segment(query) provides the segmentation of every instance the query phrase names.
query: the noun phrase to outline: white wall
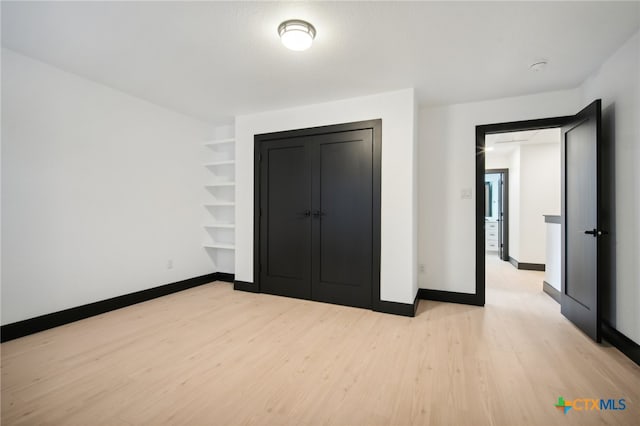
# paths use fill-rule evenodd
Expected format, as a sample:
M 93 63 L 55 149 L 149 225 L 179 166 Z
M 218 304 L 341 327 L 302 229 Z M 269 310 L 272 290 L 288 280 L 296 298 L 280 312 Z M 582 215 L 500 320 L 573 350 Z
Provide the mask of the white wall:
M 614 249 L 611 259 L 615 272 L 609 280 L 614 286 L 606 292 L 603 307 L 605 318 L 621 332 L 640 344 L 640 251 L 640 76 L 640 33 L 636 33 L 595 72 L 582 86 L 582 104 L 586 105 L 596 98 L 602 98 L 603 118 L 603 135 L 614 142 L 613 146 L 615 166 L 614 178 L 615 182 L 609 192 L 614 194 L 613 204 L 615 208 L 611 238 Z
M 561 293 L 561 225 L 558 223 L 545 223 L 546 228 L 545 232 L 546 238 L 546 253 L 544 280 Z
M 485 169 L 494 169 L 509 168 L 511 152 L 503 153 L 489 152 L 485 154 Z
M 507 154 L 497 154 L 490 152 L 486 154 L 486 169 L 493 168 L 509 168 L 509 256 L 522 263 L 530 263 L 545 264 L 545 227 L 543 215 L 559 215 L 561 208 L 561 159 L 560 144 L 561 132 L 558 128 L 552 143 L 521 144 Z
M 235 127 L 236 143 L 236 173 L 237 177 L 236 196 L 236 280 L 253 282 L 253 161 L 254 135 L 272 132 L 382 118 L 381 247 L 381 300 L 412 304 L 417 291 L 414 217 L 415 183 L 414 151 L 415 131 L 415 98 L 413 88 L 400 91 L 276 111 L 236 117 Z
M 518 257 L 510 255 L 520 262 L 527 263 L 544 264 L 546 259 L 545 224 L 543 215 L 561 215 L 561 168 L 560 133 L 558 129 L 558 143 L 552 143 L 525 145 L 520 147 L 520 202 L 519 213 L 520 217 L 519 230 L 519 246 Z
M 423 288 L 468 293 L 475 293 L 475 195 L 470 199 L 461 198 L 461 190 L 475 188 L 475 126 L 479 125 L 575 114 L 580 108 L 581 102 L 579 89 L 479 102 L 421 109 L 419 113 L 419 263 L 425 265 L 425 273 L 419 275 L 419 286 Z
M 520 190 L 521 180 L 520 163 L 521 165 L 520 148 L 518 147 L 511 155 L 509 161 L 509 248 L 509 256 L 515 259 L 520 259 L 520 249 L 521 241 L 520 237 L 521 221 L 521 194 Z
M 132 292 L 213 272 L 213 264 L 203 248 L 202 209 L 204 174 L 201 143 L 211 130 L 206 124 L 92 82 L 7 50 L 2 49 L 2 324 L 9 323 Z M 168 260 L 173 260 L 173 269 L 168 269 Z

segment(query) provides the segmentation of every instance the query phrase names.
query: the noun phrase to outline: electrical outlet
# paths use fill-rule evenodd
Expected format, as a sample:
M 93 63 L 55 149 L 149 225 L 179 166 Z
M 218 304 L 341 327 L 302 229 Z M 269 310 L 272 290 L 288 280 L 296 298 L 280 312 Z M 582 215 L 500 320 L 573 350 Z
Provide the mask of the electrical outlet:
M 173 260 L 171 259 L 170 258 L 167 262 L 167 269 L 173 269 Z
M 424 264 L 420 264 L 419 267 L 419 271 L 420 273 L 424 273 L 425 271 L 425 266 Z
M 472 197 L 472 189 L 470 188 L 463 188 L 461 191 L 461 199 L 471 199 Z

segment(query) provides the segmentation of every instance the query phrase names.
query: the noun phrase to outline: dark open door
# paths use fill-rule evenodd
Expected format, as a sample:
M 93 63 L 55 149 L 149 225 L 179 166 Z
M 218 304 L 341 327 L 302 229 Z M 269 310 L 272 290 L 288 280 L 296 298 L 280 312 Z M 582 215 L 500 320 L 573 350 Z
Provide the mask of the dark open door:
M 607 225 L 603 221 L 605 208 L 599 189 L 604 187 L 606 177 L 603 172 L 602 161 L 601 118 L 601 101 L 596 100 L 576 115 L 567 125 L 563 126 L 562 153 L 562 285 L 561 313 L 593 339 L 600 342 L 599 287 L 605 276 L 603 268 L 604 250 L 607 246 Z

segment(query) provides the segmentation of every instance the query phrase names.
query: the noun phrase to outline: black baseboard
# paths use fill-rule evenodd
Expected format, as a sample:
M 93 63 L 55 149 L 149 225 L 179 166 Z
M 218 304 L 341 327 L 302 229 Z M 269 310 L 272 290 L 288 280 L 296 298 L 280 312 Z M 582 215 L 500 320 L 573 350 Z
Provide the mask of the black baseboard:
M 524 270 L 541 271 L 545 271 L 545 265 L 543 264 L 527 263 L 523 263 L 519 262 L 518 265 L 518 269 Z
M 412 304 L 387 301 L 379 301 L 376 307 L 373 308 L 374 311 L 384 313 L 404 316 L 411 317 L 415 317 L 416 311 L 418 306 L 419 300 L 417 295 Z
M 553 298 L 557 303 L 561 303 L 561 293 L 554 287 L 545 281 L 543 281 L 543 291 Z
M 601 329 L 602 337 L 610 343 L 638 365 L 640 365 L 640 345 L 621 333 L 607 322 L 603 320 L 601 324 Z
M 453 303 L 472 305 L 477 306 L 484 306 L 484 303 L 478 295 L 465 293 L 442 291 L 438 290 L 424 289 L 420 288 L 418 292 L 418 296 L 420 299 Z
M 184 290 L 219 280 L 225 281 L 228 274 L 213 273 L 132 293 L 72 308 L 1 326 L 0 331 L 0 341 L 4 342 L 70 323 L 76 321 L 125 307 Z
M 509 261 L 512 265 L 518 269 L 523 270 L 544 271 L 545 271 L 545 264 L 529 263 L 520 262 L 513 258 L 514 257 L 509 257 Z
M 234 284 L 235 275 L 230 273 L 217 272 L 216 274 L 215 272 L 216 277 L 216 281 L 222 281 Z
M 413 304 L 408 304 L 385 301 L 379 301 L 377 306 L 372 308 L 373 311 L 404 316 L 414 317 L 418 306 L 419 298 L 416 296 Z M 260 292 L 256 285 L 249 282 L 239 281 L 235 280 L 234 283 L 234 290 L 256 293 L 260 293 Z M 289 296 L 283 295 L 285 297 Z
M 253 283 L 235 280 L 234 283 L 234 290 L 250 292 L 255 293 L 260 293 L 259 289 Z

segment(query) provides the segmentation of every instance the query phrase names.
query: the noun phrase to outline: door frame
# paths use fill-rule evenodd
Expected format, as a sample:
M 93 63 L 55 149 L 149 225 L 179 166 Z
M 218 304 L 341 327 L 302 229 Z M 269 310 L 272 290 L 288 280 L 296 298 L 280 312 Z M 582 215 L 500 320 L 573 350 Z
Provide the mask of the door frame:
M 261 203 L 260 193 L 261 183 L 261 143 L 277 139 L 277 140 L 298 138 L 308 136 L 314 136 L 351 131 L 372 129 L 373 135 L 373 164 L 372 241 L 372 286 L 371 309 L 378 311 L 383 310 L 387 311 L 390 307 L 384 305 L 394 302 L 385 302 L 380 300 L 380 269 L 381 247 L 381 169 L 382 119 L 376 119 L 363 121 L 291 130 L 254 135 L 254 201 L 253 266 L 253 277 L 254 291 L 261 292 L 260 275 L 261 260 L 260 255 L 260 219 L 261 213 L 260 209 Z
M 509 189 L 509 168 L 500 168 L 498 169 L 486 169 L 485 174 L 502 174 L 504 195 L 502 198 L 502 224 L 503 230 L 502 241 L 503 247 L 501 260 L 505 261 L 509 261 Z
M 537 130 L 551 128 L 561 128 L 575 117 L 574 116 L 564 116 L 511 122 L 480 125 L 476 125 L 475 151 L 476 155 L 476 183 L 475 187 L 476 195 L 476 286 L 473 304 L 477 305 L 484 306 L 485 302 L 486 288 L 486 272 L 485 261 L 486 257 L 485 244 L 485 231 L 484 226 L 485 218 L 484 202 L 485 146 L 485 138 L 487 134 L 491 134 L 520 131 Z

